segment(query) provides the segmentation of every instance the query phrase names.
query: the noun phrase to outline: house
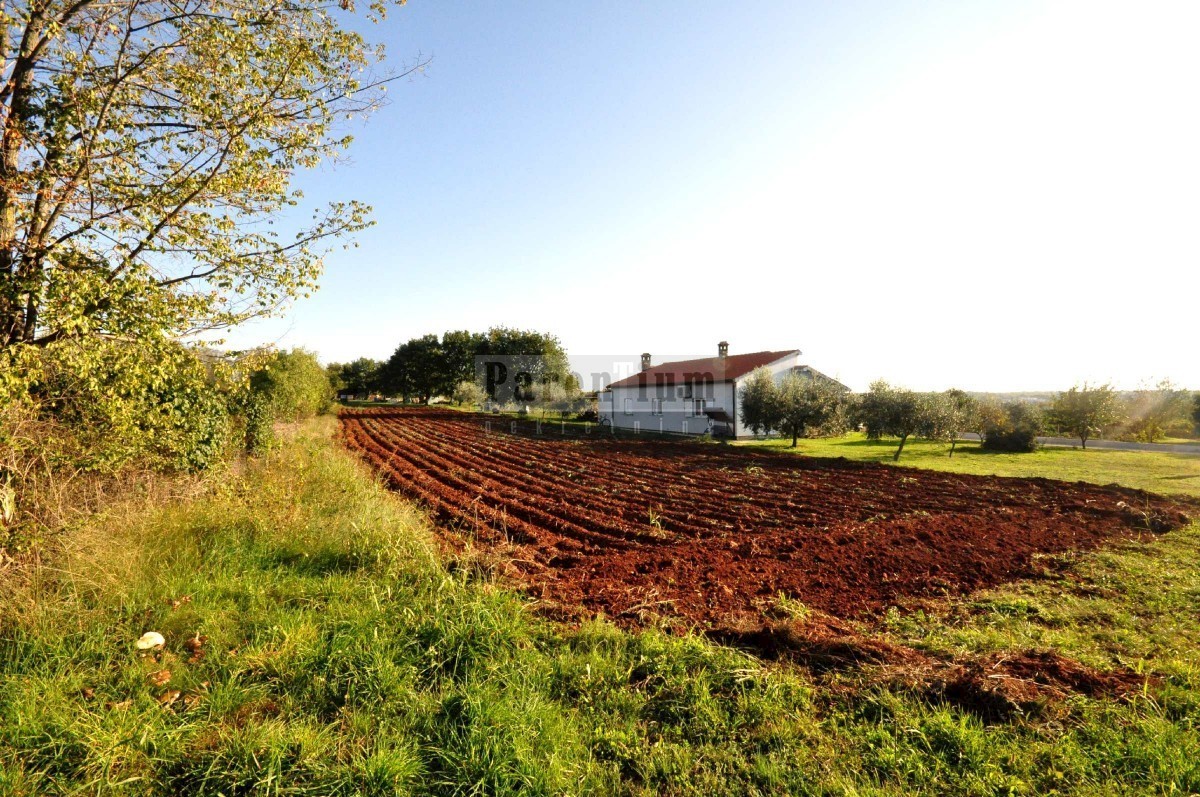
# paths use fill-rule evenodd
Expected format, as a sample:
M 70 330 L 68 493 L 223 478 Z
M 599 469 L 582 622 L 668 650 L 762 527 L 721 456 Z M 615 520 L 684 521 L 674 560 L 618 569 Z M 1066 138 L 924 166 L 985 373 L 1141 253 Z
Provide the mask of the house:
M 634 431 L 704 434 L 742 438 L 753 437 L 751 430 L 743 425 L 738 410 L 740 392 L 750 374 L 760 367 L 767 367 L 779 378 L 792 369 L 813 377 L 830 378 L 800 363 L 800 350 L 770 351 L 730 355 L 728 342 L 719 343 L 716 357 L 670 362 L 651 366 L 651 354 L 642 354 L 640 372 L 611 384 L 599 394 L 599 414 L 601 423 L 611 424 L 613 428 Z

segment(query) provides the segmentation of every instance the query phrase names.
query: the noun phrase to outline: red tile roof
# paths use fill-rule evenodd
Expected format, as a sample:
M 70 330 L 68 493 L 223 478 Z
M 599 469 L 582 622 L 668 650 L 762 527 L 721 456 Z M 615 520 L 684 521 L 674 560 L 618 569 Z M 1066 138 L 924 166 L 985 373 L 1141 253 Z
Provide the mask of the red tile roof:
M 683 384 L 688 381 L 710 379 L 715 383 L 732 381 L 748 374 L 757 368 L 777 361 L 785 357 L 800 354 L 799 350 L 768 351 L 734 355 L 729 355 L 724 358 L 714 357 L 664 363 L 654 366 L 612 383 L 609 387 L 645 386 Z

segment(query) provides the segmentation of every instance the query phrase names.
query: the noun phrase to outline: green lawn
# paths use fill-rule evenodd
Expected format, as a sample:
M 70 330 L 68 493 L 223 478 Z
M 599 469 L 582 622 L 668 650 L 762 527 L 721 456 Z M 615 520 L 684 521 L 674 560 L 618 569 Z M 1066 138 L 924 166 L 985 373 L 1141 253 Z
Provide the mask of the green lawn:
M 960 442 L 951 459 L 948 444 L 909 440 L 897 465 L 965 473 L 1007 476 L 1043 477 L 1071 481 L 1085 481 L 1103 484 L 1115 483 L 1165 494 L 1180 494 L 1200 497 L 1200 456 L 1162 452 L 1061 448 L 1048 447 L 1032 453 L 1015 454 L 985 451 L 975 442 Z M 844 457 L 848 459 L 893 464 L 892 458 L 899 441 L 869 441 L 861 433 L 852 433 L 840 438 L 802 439 L 794 450 L 790 446 L 790 440 L 747 441 L 736 444 L 819 457 Z
M 539 617 L 528 601 L 495 580 L 486 555 L 440 555 L 425 517 L 379 485 L 360 464 L 331 441 L 332 420 L 323 419 L 286 438 L 268 457 L 186 484 L 176 500 L 151 507 L 135 496 L 71 530 L 43 551 L 38 567 L 8 568 L 0 579 L 0 795 L 719 794 L 904 795 L 1187 794 L 1200 788 L 1200 527 L 1078 558 L 1046 577 L 910 614 L 893 613 L 862 630 L 940 655 L 1052 647 L 1098 667 L 1124 666 L 1160 674 L 1160 684 L 1120 702 L 1078 695 L 1007 721 L 991 721 L 907 687 L 882 684 L 870 668 L 828 675 L 764 661 L 695 636 L 623 632 L 602 621 L 571 628 Z M 165 635 L 165 650 L 139 654 L 133 642 L 150 629 Z

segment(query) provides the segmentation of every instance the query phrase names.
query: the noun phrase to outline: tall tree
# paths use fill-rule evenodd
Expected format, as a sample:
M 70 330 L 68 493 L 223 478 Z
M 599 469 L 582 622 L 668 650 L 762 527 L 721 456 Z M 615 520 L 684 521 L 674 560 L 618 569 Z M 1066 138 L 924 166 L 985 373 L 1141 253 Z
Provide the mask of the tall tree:
M 347 392 L 357 397 L 369 398 L 370 394 L 379 389 L 381 363 L 369 358 L 359 358 L 349 363 L 342 364 L 337 368 L 342 391 Z
M 1120 418 L 1118 398 L 1111 385 L 1090 386 L 1085 382 L 1082 387 L 1074 385 L 1070 390 L 1057 394 L 1051 406 L 1051 417 L 1057 428 L 1081 439 L 1081 447 L 1086 449 L 1087 440 L 1101 433 L 1104 428 L 1113 424 Z
M 70 338 L 170 336 L 231 325 L 272 310 L 313 288 L 330 240 L 365 227 L 369 208 L 354 201 L 332 203 L 296 232 L 283 235 L 272 225 L 302 199 L 289 185 L 292 174 L 336 155 L 351 142 L 336 120 L 365 115 L 380 105 L 387 76 L 370 77 L 381 52 L 338 23 L 343 14 L 320 0 L 17 0 L 5 6 L 0 43 L 4 61 L 0 95 L 0 358 L 16 359 L 15 346 L 41 347 Z M 373 17 L 385 12 L 383 2 L 373 5 Z
M 475 376 L 475 357 L 482 344 L 483 335 L 463 330 L 444 332 L 441 339 L 442 357 L 439 392 L 447 394 L 452 393 L 458 384 L 465 380 L 473 380 Z

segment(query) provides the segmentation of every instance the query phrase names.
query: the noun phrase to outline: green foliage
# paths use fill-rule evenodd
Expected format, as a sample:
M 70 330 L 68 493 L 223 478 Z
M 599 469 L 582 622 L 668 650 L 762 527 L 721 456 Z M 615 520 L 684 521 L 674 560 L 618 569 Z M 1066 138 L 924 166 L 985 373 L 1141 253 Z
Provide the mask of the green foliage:
M 757 368 L 746 380 L 739 397 L 739 411 L 743 424 L 756 434 L 762 434 L 771 431 L 775 414 L 775 403 L 776 387 L 773 375 L 769 368 Z
M 929 427 L 930 402 L 927 397 L 904 388 L 895 387 L 881 379 L 871 384 L 868 392 L 860 397 L 855 408 L 855 418 L 864 428 L 869 439 L 876 440 L 886 437 L 895 437 L 901 440 L 894 457 L 898 460 L 908 438 Z
M 1014 452 L 1031 452 L 1038 449 L 1037 437 L 1041 435 L 1043 430 L 1043 416 L 1041 410 L 1035 405 L 1024 402 L 1010 402 L 1003 405 L 1003 414 L 989 419 L 989 425 L 985 427 L 982 447 L 988 450 Z
M 481 405 L 486 401 L 487 397 L 484 389 L 472 380 L 463 380 L 456 385 L 453 394 L 453 399 L 456 404 L 473 407 Z
M 152 339 L 135 341 L 66 339 L 44 347 L 22 347 L 32 354 L 23 367 L 24 383 L 14 399 L 28 404 L 38 416 L 54 422 L 74 442 L 60 448 L 64 457 L 51 466 L 76 467 L 86 470 L 112 472 L 134 462 L 161 468 L 193 470 L 205 468 L 224 456 L 231 434 L 228 400 L 232 364 L 210 353 L 190 349 L 168 340 Z
M 262 395 L 274 418 L 278 420 L 295 421 L 309 418 L 327 411 L 332 404 L 332 390 L 325 370 L 320 365 L 315 355 L 302 349 L 294 349 L 289 352 L 275 352 L 266 359 L 261 368 L 252 374 L 250 380 L 250 392 Z
M 335 363 L 327 366 L 331 386 L 335 395 L 339 393 L 349 393 L 354 397 L 366 400 L 371 394 L 380 391 L 380 371 L 383 363 L 367 358 L 360 358 L 349 363 L 341 364 Z
M 1200 393 L 1198 393 L 1193 396 L 1193 401 L 1191 415 L 1196 434 L 1200 434 Z
M 925 407 L 918 435 L 926 439 L 951 443 L 950 456 L 954 453 L 960 436 L 977 424 L 978 403 L 966 392 L 956 389 L 951 389 L 939 394 L 928 394 L 925 398 Z
M 428 403 L 433 396 L 452 395 L 459 382 L 476 379 L 474 358 L 484 356 L 506 357 L 513 373 L 526 372 L 530 380 L 526 387 L 532 399 L 535 383 L 556 382 L 570 390 L 579 388 L 571 372 L 565 351 L 556 337 L 547 333 L 499 327 L 495 327 L 482 334 L 463 331 L 447 331 L 440 339 L 434 333 L 411 339 L 398 347 L 390 359 L 380 368 L 379 383 L 383 391 Z
M 845 389 L 835 382 L 823 378 L 789 371 L 779 383 L 775 405 L 778 418 L 776 426 L 785 436 L 791 436 L 793 448 L 799 436 L 823 434 L 827 435 L 843 433 L 846 428 L 847 393 Z
M 1086 448 L 1087 439 L 1100 435 L 1105 428 L 1117 422 L 1120 417 L 1119 398 L 1110 385 L 1090 386 L 1085 382 L 1082 388 L 1074 385 L 1070 390 L 1058 394 L 1051 405 L 1050 416 L 1052 424 L 1069 435 L 1080 438 L 1082 447 Z
M 848 402 L 846 391 L 837 383 L 820 377 L 789 371 L 777 382 L 769 369 L 759 368 L 749 377 L 738 401 L 743 423 L 757 433 L 776 430 L 792 439 L 793 448 L 801 435 L 838 434 L 845 431 Z
M 247 453 L 260 455 L 268 451 L 275 441 L 274 425 L 275 417 L 268 394 L 262 391 L 249 391 L 243 403 L 242 410 L 244 422 L 244 434 L 243 447 Z
M 1186 436 L 1193 428 L 1191 413 L 1193 406 L 1193 395 L 1188 391 L 1177 387 L 1168 380 L 1162 380 L 1151 389 L 1142 389 L 1134 392 L 1126 398 L 1122 412 L 1125 419 L 1118 434 L 1120 439 L 1141 442 L 1156 442 L 1170 436 Z
M 311 224 L 285 239 L 272 226 L 273 219 L 299 203 L 300 195 L 288 187 L 293 174 L 336 155 L 351 143 L 339 126 L 347 117 L 368 115 L 382 100 L 382 85 L 361 78 L 382 55 L 315 0 L 251 8 L 236 0 L 213 0 L 186 6 L 156 0 L 97 3 L 50 0 L 26 4 L 5 18 L 6 89 L 0 169 L 0 348 L 104 336 L 139 340 L 151 332 L 168 336 L 229 325 L 271 311 L 314 288 L 325 246 L 335 238 L 364 228 L 368 209 L 356 202 L 336 202 L 315 214 Z

